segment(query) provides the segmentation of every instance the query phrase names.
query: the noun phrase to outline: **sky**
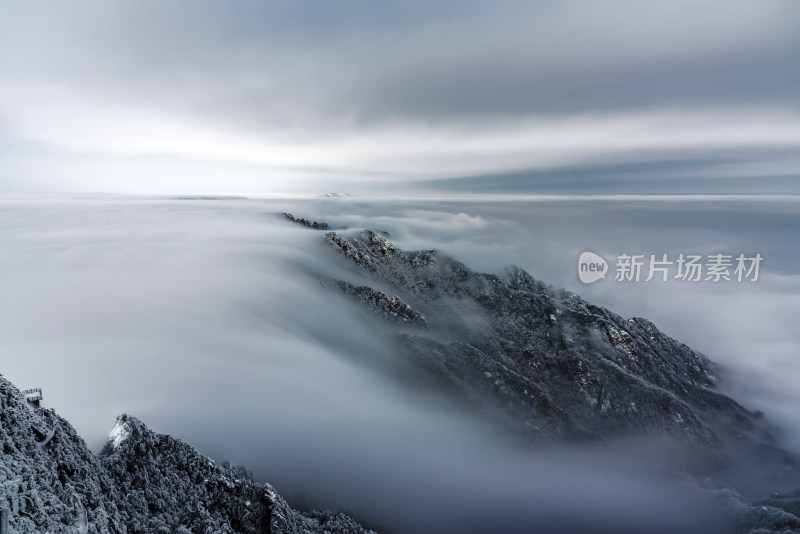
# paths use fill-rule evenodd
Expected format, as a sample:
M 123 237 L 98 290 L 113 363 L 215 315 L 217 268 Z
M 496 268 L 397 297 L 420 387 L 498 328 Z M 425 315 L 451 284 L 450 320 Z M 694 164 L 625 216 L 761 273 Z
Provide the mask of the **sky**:
M 358 193 L 423 192 L 632 193 L 797 193 L 800 135 L 800 4 L 793 0 L 612 1 L 522 1 L 296 2 L 10 2 L 2 0 L 0 22 L 0 193 L 59 192 L 264 194 L 339 191 Z

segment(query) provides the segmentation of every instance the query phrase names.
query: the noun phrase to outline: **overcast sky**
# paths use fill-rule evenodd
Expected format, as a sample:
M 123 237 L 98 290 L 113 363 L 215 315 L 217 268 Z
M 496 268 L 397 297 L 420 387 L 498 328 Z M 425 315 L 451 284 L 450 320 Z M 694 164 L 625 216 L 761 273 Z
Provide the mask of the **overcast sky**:
M 499 175 L 511 190 L 538 191 L 543 180 L 553 190 L 675 192 L 701 183 L 710 192 L 758 192 L 769 182 L 768 192 L 794 192 L 800 155 L 800 3 L 794 0 L 551 1 L 333 2 L 0 2 L 0 192 L 60 191 L 154 193 L 250 193 L 384 190 L 407 185 L 459 189 L 441 178 L 470 177 L 469 186 L 491 191 Z

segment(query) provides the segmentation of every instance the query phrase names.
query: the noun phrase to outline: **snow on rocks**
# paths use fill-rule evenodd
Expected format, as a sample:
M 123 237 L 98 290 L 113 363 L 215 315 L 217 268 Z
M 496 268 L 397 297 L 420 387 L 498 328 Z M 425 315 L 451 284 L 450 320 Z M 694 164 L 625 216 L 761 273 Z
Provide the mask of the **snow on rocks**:
M 227 464 L 217 465 L 193 447 L 169 436 L 154 433 L 136 418 L 123 414 L 118 419 L 100 456 L 94 455 L 68 422 L 46 408 L 29 409 L 13 385 L 0 375 L 0 444 L 3 454 L 0 463 L 0 501 L 8 506 L 10 532 L 17 534 L 49 533 L 54 534 L 130 534 L 211 532 L 228 533 L 310 533 L 355 534 L 370 533 L 353 519 L 341 513 L 323 512 L 301 513 L 293 509 L 269 485 L 257 483 L 247 470 Z M 38 438 L 44 428 L 51 429 L 42 441 Z

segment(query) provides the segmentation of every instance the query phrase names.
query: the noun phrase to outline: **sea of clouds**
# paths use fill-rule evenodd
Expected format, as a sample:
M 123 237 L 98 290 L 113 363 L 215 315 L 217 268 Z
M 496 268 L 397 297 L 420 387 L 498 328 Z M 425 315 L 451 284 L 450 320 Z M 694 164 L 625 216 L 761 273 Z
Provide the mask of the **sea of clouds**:
M 724 367 L 720 388 L 782 427 L 782 444 L 800 451 L 800 429 L 794 416 L 800 401 L 795 385 L 800 377 L 800 333 L 795 327 L 800 309 L 800 252 L 792 244 L 800 223 L 800 204 L 794 198 L 627 198 L 457 197 L 433 199 L 219 197 L 6 196 L 0 199 L 0 371 L 21 388 L 43 387 L 45 404 L 69 419 L 92 447 L 99 450 L 118 413 L 132 413 L 156 430 L 185 439 L 215 459 L 243 464 L 299 505 L 348 509 L 368 523 L 397 532 L 544 531 L 551 527 L 636 532 L 647 526 L 669 532 L 707 529 L 714 516 L 689 483 L 656 481 L 642 464 L 663 445 L 637 443 L 606 450 L 524 451 L 497 434 L 489 424 L 448 408 L 431 396 L 404 388 L 380 372 L 382 362 L 394 357 L 383 329 L 319 280 L 352 277 L 345 264 L 322 242 L 322 234 L 285 221 L 283 211 L 341 227 L 385 230 L 402 249 L 437 248 L 479 271 L 496 272 L 513 263 L 555 287 L 566 287 L 625 316 L 644 316 Z M 764 257 L 759 282 L 615 282 L 612 275 L 588 287 L 577 279 L 577 258 L 584 249 L 596 251 L 612 262 L 619 253 L 759 253 Z

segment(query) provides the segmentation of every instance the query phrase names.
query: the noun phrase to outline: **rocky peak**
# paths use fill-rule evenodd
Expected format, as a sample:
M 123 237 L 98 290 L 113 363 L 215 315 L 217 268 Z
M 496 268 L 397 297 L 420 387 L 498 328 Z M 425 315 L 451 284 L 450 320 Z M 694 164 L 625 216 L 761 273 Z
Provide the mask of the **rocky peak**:
M 14 534 L 53 533 L 105 534 L 218 532 L 225 533 L 314 533 L 360 534 L 369 532 L 345 514 L 328 512 L 300 513 L 290 507 L 270 485 L 257 483 L 247 470 L 226 464 L 218 465 L 191 446 L 175 438 L 154 432 L 138 419 L 126 414 L 119 416 L 100 455 L 95 457 L 69 423 L 50 410 L 25 403 L 18 389 L 0 375 L 0 443 L 4 451 L 0 467 L 0 497 L 10 510 L 10 529 Z
M 586 440 L 641 433 L 661 433 L 695 443 L 721 458 L 725 442 L 738 435 L 756 449 L 773 447 L 770 431 L 755 414 L 714 389 L 716 366 L 705 356 L 662 333 L 651 322 L 639 318 L 627 320 L 568 291 L 553 289 L 517 267 L 508 267 L 502 276 L 475 272 L 462 263 L 433 251 L 404 251 L 373 231 L 365 230 L 349 239 L 331 231 L 324 237 L 364 278 L 382 286 L 390 285 L 401 301 L 415 303 L 415 311 L 426 318 L 430 333 L 397 333 L 408 360 L 424 371 L 444 390 L 453 391 L 467 402 L 485 402 L 488 397 L 503 407 L 512 427 L 535 440 L 569 439 Z M 366 288 L 353 297 L 365 303 Z M 457 338 L 443 343 L 442 337 Z
M 304 218 L 297 218 L 290 213 L 284 213 L 284 217 L 288 220 L 311 229 L 320 230 L 327 230 L 330 228 L 328 224 L 324 222 L 320 222 L 308 220 Z

